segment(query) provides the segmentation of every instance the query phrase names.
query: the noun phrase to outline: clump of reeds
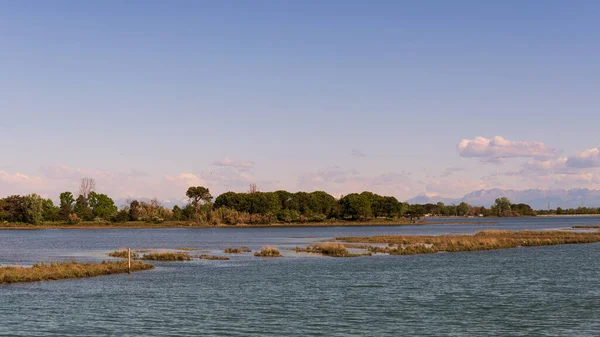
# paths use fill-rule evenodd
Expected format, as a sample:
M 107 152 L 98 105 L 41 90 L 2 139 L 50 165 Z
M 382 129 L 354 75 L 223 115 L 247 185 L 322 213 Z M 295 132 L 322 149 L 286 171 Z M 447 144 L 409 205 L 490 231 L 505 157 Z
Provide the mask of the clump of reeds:
M 137 249 L 139 250 L 135 250 L 134 252 L 139 253 L 146 253 L 151 251 L 148 249 Z
M 186 247 L 179 247 L 181 248 L 176 248 L 176 250 L 185 251 L 194 251 L 199 250 L 198 248 Z
M 279 249 L 275 247 L 269 246 L 263 246 L 265 247 L 261 247 L 261 252 L 257 252 L 253 255 L 260 257 L 280 257 L 281 255 Z
M 323 244 L 309 245 L 305 248 L 296 247 L 295 252 L 303 252 L 321 254 L 326 256 L 337 257 L 355 257 L 360 256 L 371 255 L 371 253 L 363 254 L 352 254 L 347 250 L 345 245 L 341 243 L 321 243 Z M 366 248 L 371 247 L 366 245 L 359 245 L 361 246 L 356 248 Z
M 127 249 L 123 249 L 125 250 L 119 250 L 108 253 L 107 255 L 111 257 L 127 259 L 129 255 L 129 253 Z M 140 256 L 137 253 L 133 252 L 131 253 L 131 257 L 132 259 L 136 259 Z
M 240 254 L 248 252 L 252 252 L 250 251 L 252 250 L 245 246 L 243 246 L 239 248 L 233 248 L 231 246 L 224 250 L 224 253 L 235 254 Z
M 0 284 L 54 280 L 91 277 L 96 276 L 123 273 L 127 273 L 129 270 L 128 263 L 124 261 L 115 261 L 96 263 L 79 263 L 75 261 L 65 262 L 39 263 L 35 264 L 31 267 L 0 267 Z M 131 263 L 131 272 L 152 269 L 152 265 L 137 261 Z
M 369 251 L 399 255 L 426 254 L 440 252 L 451 252 L 474 251 L 513 248 L 524 246 L 538 246 L 600 242 L 600 232 L 593 232 L 579 233 L 567 231 L 509 231 L 485 230 L 473 235 L 414 236 L 384 236 L 362 237 L 339 237 L 335 239 L 346 242 L 389 244 L 389 247 L 370 247 Z
M 228 257 L 222 256 L 206 255 L 208 254 L 202 254 L 198 256 L 199 259 L 208 260 L 230 260 Z
M 574 229 L 600 229 L 600 225 L 575 225 L 571 227 Z
M 153 252 L 152 253 L 144 254 L 141 258 L 142 260 L 165 261 L 188 261 L 192 259 L 188 252 Z

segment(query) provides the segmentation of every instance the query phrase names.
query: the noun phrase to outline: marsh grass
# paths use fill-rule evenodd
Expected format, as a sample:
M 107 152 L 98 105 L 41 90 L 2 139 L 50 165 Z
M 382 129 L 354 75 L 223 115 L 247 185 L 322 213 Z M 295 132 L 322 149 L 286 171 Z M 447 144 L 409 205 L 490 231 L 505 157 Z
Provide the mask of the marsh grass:
M 176 250 L 185 251 L 195 251 L 200 249 L 197 248 L 185 247 L 181 247 L 179 248 L 175 248 Z
M 202 254 L 198 256 L 199 259 L 208 260 L 230 260 L 230 258 L 223 256 L 218 256 L 203 254 Z
M 108 253 L 107 255 L 111 257 L 126 259 L 128 258 L 128 250 L 126 249 L 122 250 L 119 250 Z M 136 259 L 139 258 L 139 255 L 133 251 L 132 250 L 131 257 L 132 259 Z
M 370 253 L 364 254 L 352 254 L 347 250 L 345 245 L 341 243 L 321 243 L 323 244 L 310 245 L 305 248 L 296 247 L 296 252 L 303 252 L 321 254 L 326 256 L 337 257 L 355 257 L 360 256 L 371 255 Z M 360 248 L 365 249 L 371 246 L 365 245 L 355 245 L 361 247 L 350 247 L 353 248 Z
M 269 246 L 263 246 L 265 247 L 261 247 L 261 251 L 254 254 L 254 256 L 261 257 L 281 257 L 281 255 L 279 249 L 275 247 Z
M 240 254 L 250 252 L 252 250 L 245 246 L 243 246 L 239 248 L 233 248 L 231 246 L 224 250 L 224 253 L 235 254 Z
M 188 261 L 192 259 L 188 252 L 153 252 L 152 253 L 144 254 L 141 258 L 141 260 L 162 261 Z
M 486 230 L 473 235 L 414 236 L 384 236 L 362 237 L 337 237 L 339 241 L 356 243 L 389 244 L 389 247 L 371 247 L 369 251 L 397 255 L 427 254 L 441 252 L 456 252 L 490 250 L 534 246 L 542 246 L 566 244 L 576 244 L 600 242 L 600 232 L 577 233 L 566 231 L 510 231 Z
M 70 262 L 65 262 L 39 263 L 35 264 L 31 267 L 0 267 L 0 284 L 8 284 L 13 283 L 42 281 L 92 277 L 96 276 L 113 274 L 128 273 L 128 263 L 124 261 L 113 261 L 97 263 L 79 263 L 75 261 Z M 152 269 L 152 265 L 141 262 L 131 262 L 131 272 Z
M 575 225 L 571 227 L 574 229 L 600 229 L 600 225 Z

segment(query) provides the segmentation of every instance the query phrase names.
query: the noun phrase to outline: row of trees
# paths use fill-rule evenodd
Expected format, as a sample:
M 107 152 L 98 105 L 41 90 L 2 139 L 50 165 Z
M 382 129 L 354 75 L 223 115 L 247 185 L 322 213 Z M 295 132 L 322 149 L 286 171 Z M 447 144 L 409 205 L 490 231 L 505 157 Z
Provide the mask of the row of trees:
M 226 224 L 264 224 L 276 222 L 317 222 L 335 219 L 340 220 L 362 221 L 376 218 L 397 219 L 401 217 L 418 218 L 426 215 L 449 216 L 535 216 L 536 212 L 527 204 L 513 204 L 506 198 L 498 198 L 490 208 L 473 206 L 463 202 L 457 205 L 446 205 L 442 203 L 417 204 L 411 205 L 398 201 L 395 197 L 383 196 L 370 192 L 348 194 L 338 199 L 323 191 L 293 193 L 288 191 L 260 192 L 255 186 L 246 193 L 227 192 L 218 196 L 214 201 L 209 189 L 201 186 L 189 188 L 186 193 L 189 201 L 184 207 L 176 206 L 170 209 L 161 205 L 158 200 L 144 201 L 132 200 L 119 209 L 107 194 L 96 193 L 94 179 L 82 179 L 77 198 L 69 191 L 60 194 L 59 205 L 55 206 L 52 200 L 43 198 L 35 194 L 24 196 L 10 196 L 0 200 L 0 221 L 38 224 L 44 221 L 75 223 L 82 221 L 112 222 L 141 221 L 153 222 L 172 221 L 191 221 L 199 223 Z

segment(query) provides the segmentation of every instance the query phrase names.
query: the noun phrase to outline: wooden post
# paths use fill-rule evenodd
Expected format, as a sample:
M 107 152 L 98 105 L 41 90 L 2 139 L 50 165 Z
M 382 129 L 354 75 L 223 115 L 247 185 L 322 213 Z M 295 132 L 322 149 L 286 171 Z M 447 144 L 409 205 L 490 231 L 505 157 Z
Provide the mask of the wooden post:
M 132 249 L 128 248 L 128 271 L 129 275 L 131 271 L 131 250 Z

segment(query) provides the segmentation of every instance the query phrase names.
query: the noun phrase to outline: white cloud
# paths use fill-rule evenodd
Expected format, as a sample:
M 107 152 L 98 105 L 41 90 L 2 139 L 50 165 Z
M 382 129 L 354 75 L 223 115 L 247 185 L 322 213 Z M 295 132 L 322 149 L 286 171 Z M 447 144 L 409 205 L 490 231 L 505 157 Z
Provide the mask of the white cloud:
M 249 169 L 254 167 L 254 162 L 250 161 L 233 160 L 229 158 L 224 158 L 226 159 L 216 161 L 211 165 L 215 166 L 224 167 L 229 167 L 241 169 Z
M 600 148 L 594 148 L 584 151 L 572 156 L 570 156 L 566 162 L 566 166 L 574 168 L 589 168 L 600 167 Z
M 351 156 L 361 158 L 367 157 L 368 156 L 364 153 L 356 149 L 353 149 L 351 152 Z
M 460 156 L 466 157 L 489 158 L 487 161 L 501 160 L 501 159 L 518 157 L 531 158 L 551 158 L 556 156 L 560 153 L 557 149 L 551 148 L 542 142 L 526 141 L 510 141 L 500 136 L 496 136 L 490 139 L 481 136 L 473 139 L 462 139 L 457 146 Z

